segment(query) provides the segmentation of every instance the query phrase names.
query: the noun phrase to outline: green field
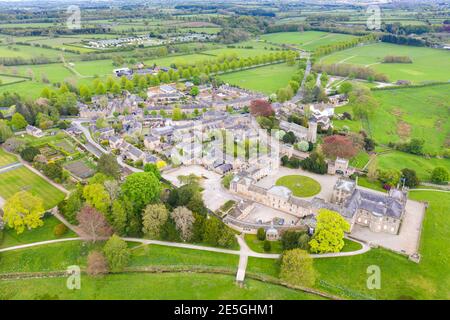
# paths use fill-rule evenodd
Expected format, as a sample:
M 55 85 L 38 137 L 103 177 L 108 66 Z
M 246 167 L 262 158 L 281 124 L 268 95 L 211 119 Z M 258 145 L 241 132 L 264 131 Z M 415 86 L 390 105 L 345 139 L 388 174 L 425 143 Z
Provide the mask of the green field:
M 397 151 L 390 152 L 384 153 L 377 156 L 378 166 L 379 169 L 395 169 L 400 170 L 404 168 L 414 169 L 416 172 L 418 177 L 423 181 L 430 181 L 431 173 L 435 167 L 441 166 L 446 167 L 450 173 L 450 159 L 429 158 L 429 159 L 419 156 Z
M 64 54 L 65 57 L 70 57 L 75 55 L 72 53 L 63 53 L 62 51 L 32 46 L 20 45 L 14 45 L 8 46 L 2 45 L 0 48 L 0 57 L 11 58 L 19 57 L 21 58 L 28 59 L 39 56 L 44 56 L 50 58 L 56 58 Z
M 18 192 L 24 190 L 28 191 L 37 196 L 43 199 L 44 206 L 47 210 L 57 205 L 60 201 L 64 199 L 65 195 L 62 191 L 59 190 L 42 178 L 23 166 L 6 172 L 0 173 L 0 196 L 6 199 Z
M 336 52 L 330 55 L 323 57 L 320 61 L 327 64 L 336 63 L 343 63 L 368 66 L 379 72 L 387 75 L 390 81 L 394 82 L 398 80 L 409 80 L 415 83 L 419 83 L 429 81 L 449 81 L 450 77 L 448 71 L 450 68 L 450 52 L 440 49 L 436 49 L 421 47 L 407 46 L 385 43 L 377 43 L 364 46 L 356 47 L 341 51 Z M 412 59 L 413 63 L 409 64 L 395 63 L 381 63 L 382 59 L 387 55 L 400 56 L 408 56 Z
M 355 38 L 355 36 L 351 35 L 334 33 L 330 33 L 318 31 L 306 31 L 304 32 L 285 32 L 266 34 L 261 36 L 261 39 L 271 43 L 293 45 L 299 48 L 306 49 L 304 50 L 312 51 L 320 46 L 327 45 Z
M 440 154 L 444 148 L 450 147 L 450 125 L 448 111 L 450 107 L 450 100 L 448 94 L 450 90 L 450 84 L 432 86 L 379 91 L 374 91 L 373 95 L 380 103 L 379 107 L 375 109 L 369 119 L 370 128 L 364 127 L 360 121 L 338 120 L 333 121 L 337 128 L 341 128 L 345 125 L 349 127 L 351 131 L 357 132 L 363 129 L 371 133 L 376 142 L 380 144 L 387 144 L 390 142 L 406 141 L 412 138 L 420 138 L 425 140 L 424 151 L 430 154 Z M 341 113 L 346 111 L 351 113 L 351 105 L 338 108 L 337 112 Z
M 4 149 L 0 148 L 0 167 L 7 165 L 8 165 L 17 161 L 17 157 L 11 154 L 6 152 Z
M 294 196 L 299 197 L 310 197 L 315 195 L 319 193 L 321 189 L 320 184 L 315 180 L 311 178 L 305 176 L 297 175 L 287 175 L 289 176 L 284 176 L 280 178 L 276 181 L 276 186 L 284 186 L 291 190 Z
M 247 89 L 261 92 L 265 94 L 271 94 L 284 87 L 288 84 L 292 76 L 297 70 L 297 66 L 289 66 L 283 63 L 281 64 L 277 64 L 240 71 L 219 76 L 224 82 Z
M 82 275 L 81 282 L 81 290 L 68 290 L 66 284 L 67 278 L 34 279 L 2 281 L 2 285 L 0 289 L 0 299 L 4 300 L 21 299 L 182 299 L 207 299 L 228 300 L 239 299 L 300 300 L 321 299 L 318 296 L 255 280 L 247 279 L 244 288 L 240 288 L 235 282 L 232 275 L 186 273 L 142 274 L 132 273 L 134 274 L 117 274 L 94 278 Z

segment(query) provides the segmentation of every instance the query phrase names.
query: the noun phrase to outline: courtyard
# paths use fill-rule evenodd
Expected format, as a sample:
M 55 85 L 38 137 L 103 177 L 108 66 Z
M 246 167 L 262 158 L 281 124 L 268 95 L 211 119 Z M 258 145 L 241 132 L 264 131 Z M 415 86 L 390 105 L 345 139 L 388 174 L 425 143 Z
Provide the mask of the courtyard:
M 215 211 L 220 208 L 223 204 L 229 200 L 239 201 L 240 199 L 229 192 L 222 186 L 221 182 L 222 176 L 216 173 L 208 170 L 198 165 L 192 165 L 190 166 L 184 166 L 162 173 L 163 177 L 171 182 L 176 186 L 180 186 L 181 185 L 178 179 L 179 176 L 194 174 L 202 178 L 200 183 L 204 190 L 202 193 L 204 202 L 207 208 L 213 211 Z
M 321 189 L 320 184 L 316 180 L 309 177 L 304 176 L 300 175 L 290 175 L 279 178 L 276 182 L 276 186 L 284 186 L 291 190 L 294 196 L 299 197 L 310 197 L 315 195 L 319 193 Z

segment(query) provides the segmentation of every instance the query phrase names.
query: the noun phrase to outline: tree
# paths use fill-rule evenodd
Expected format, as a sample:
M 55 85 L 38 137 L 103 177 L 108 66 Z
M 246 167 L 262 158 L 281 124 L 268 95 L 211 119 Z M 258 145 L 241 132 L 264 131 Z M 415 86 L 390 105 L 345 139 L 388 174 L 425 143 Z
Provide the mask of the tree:
M 354 146 L 353 141 L 349 138 L 345 136 L 337 135 L 330 136 L 324 137 L 324 141 L 322 145 L 322 150 L 325 155 L 330 158 L 334 159 L 337 157 L 349 159 L 355 156 L 358 151 L 356 147 Z
M 309 143 L 307 141 L 303 140 L 298 143 L 297 142 L 297 147 L 300 151 L 307 152 L 309 149 Z
M 378 160 L 376 157 L 372 157 L 369 161 L 370 161 L 367 170 L 368 168 L 367 178 L 368 176 L 369 181 L 373 182 L 377 180 L 378 178 Z
M 190 95 L 194 97 L 196 97 L 200 92 L 198 87 L 196 86 L 194 86 L 190 91 Z
M 175 107 L 174 109 L 173 107 L 172 114 L 172 120 L 174 121 L 178 121 L 182 120 L 183 116 L 182 118 L 182 113 L 181 108 L 177 107 Z
M 314 285 L 316 278 L 316 272 L 313 265 L 313 260 L 309 254 L 305 251 L 300 249 L 293 249 L 291 250 L 284 251 L 281 257 L 280 278 L 285 281 L 294 285 L 310 287 Z
M 399 171 L 395 169 L 389 169 L 387 170 L 379 170 L 378 173 L 378 178 L 384 185 L 389 186 L 388 188 L 396 186 L 399 183 L 401 175 L 400 171 Z
M 30 146 L 31 147 L 27 147 L 20 152 L 20 155 L 24 161 L 32 162 L 36 155 L 40 154 L 40 152 L 38 148 Z
M 43 166 L 43 173 L 49 178 L 56 181 L 57 182 L 61 182 L 63 179 L 63 170 L 61 165 L 56 163 L 48 163 Z
M 348 81 L 344 82 L 339 86 L 338 91 L 341 94 L 349 94 L 353 87 L 353 86 L 350 81 L 349 83 Z
M 283 250 L 289 250 L 293 249 L 298 248 L 298 241 L 301 233 L 293 230 L 287 230 L 282 233 L 281 238 L 281 242 Z
M 256 235 L 258 240 L 263 241 L 266 239 L 266 233 L 264 228 L 258 228 L 257 231 L 257 235 Z
M 20 130 L 26 127 L 28 124 L 23 115 L 17 112 L 13 114 L 11 121 L 11 125 L 14 130 Z
M 15 230 L 17 234 L 21 234 L 27 227 L 28 230 L 36 228 L 43 225 L 44 223 L 42 219 L 44 212 L 44 208 L 42 199 L 33 195 L 26 191 L 19 191 L 8 199 L 7 199 L 3 208 L 4 212 L 3 219 L 6 225 Z
M 171 214 L 171 216 L 175 223 L 177 230 L 178 230 L 183 241 L 187 241 L 192 237 L 193 231 L 193 224 L 195 220 L 191 210 L 190 210 L 185 207 L 176 207 Z
M 0 120 L 0 144 L 4 142 L 8 139 L 13 136 L 13 133 L 11 129 L 8 125 L 6 120 Z
M 152 172 L 139 172 L 131 174 L 127 177 L 121 188 L 123 195 L 129 199 L 133 203 L 135 212 L 141 212 L 142 210 L 147 204 L 156 202 L 159 198 L 161 190 L 161 185 L 159 181 Z
M 88 205 L 85 205 L 80 211 L 77 215 L 77 220 L 79 224 L 80 229 L 94 242 L 100 237 L 107 237 L 112 234 L 112 230 L 107 221 L 104 215 L 95 209 Z
M 263 247 L 264 251 L 266 252 L 270 252 L 271 250 L 271 242 L 268 240 L 264 240 Z
M 110 218 L 110 222 L 115 232 L 120 235 L 124 235 L 126 233 L 127 221 L 127 213 L 124 206 L 122 201 L 117 199 L 113 201 L 111 211 Z
M 73 191 L 72 191 L 67 199 L 62 201 L 58 206 L 59 211 L 60 211 L 69 222 L 73 224 L 77 222 L 76 217 L 77 214 L 81 209 L 83 205 L 82 191 L 82 187 L 78 187 Z
M 149 172 L 153 173 L 158 180 L 161 180 L 162 177 L 159 169 L 156 164 L 152 163 L 148 163 L 144 165 L 144 170 L 145 172 Z
M 364 149 L 369 152 L 374 150 L 375 148 L 375 141 L 373 139 L 366 137 L 364 139 Z
M 273 115 L 274 111 L 272 107 L 270 102 L 265 100 L 259 99 L 257 100 L 253 100 L 250 105 L 250 112 L 253 116 L 257 117 L 259 116 L 268 117 Z
M 127 243 L 118 236 L 114 234 L 109 239 L 104 246 L 103 251 L 109 264 L 110 270 L 113 272 L 119 272 L 123 271 L 128 264 L 130 259 L 130 251 L 128 248 Z
M 103 253 L 99 251 L 93 251 L 89 253 L 87 260 L 87 267 L 86 271 L 88 275 L 93 276 L 103 275 L 108 273 L 109 271 L 108 262 L 105 257 Z
M 434 183 L 440 184 L 444 184 L 448 182 L 449 180 L 449 173 L 445 167 L 436 167 L 432 172 L 431 177 L 431 181 Z
M 320 209 L 317 218 L 316 228 L 312 239 L 309 243 L 312 253 L 317 253 L 340 252 L 344 245 L 344 232 L 350 232 L 350 225 L 339 213 L 325 209 Z
M 167 221 L 169 214 L 167 208 L 162 204 L 148 204 L 143 213 L 143 228 L 142 232 L 143 232 L 145 236 L 151 239 L 156 239 L 160 238 L 161 230 L 163 226 Z
M 404 179 L 404 183 L 406 187 L 412 188 L 417 187 L 420 183 L 415 170 L 405 168 L 401 170 L 402 178 Z
M 282 139 L 284 143 L 293 144 L 297 141 L 297 139 L 295 135 L 291 130 L 284 135 Z
M 232 173 L 229 173 L 225 175 L 222 179 L 222 185 L 227 189 L 231 188 L 230 187 L 231 181 L 233 180 L 234 176 Z
M 86 200 L 87 203 L 96 209 L 105 214 L 108 212 L 111 202 L 110 197 L 104 186 L 98 183 L 93 183 L 95 184 L 90 184 L 85 186 L 83 190 L 83 196 Z
M 121 170 L 116 157 L 114 154 L 110 153 L 106 154 L 102 154 L 98 160 L 97 169 L 97 171 L 104 174 L 112 177 L 116 179 L 118 179 L 120 175 Z

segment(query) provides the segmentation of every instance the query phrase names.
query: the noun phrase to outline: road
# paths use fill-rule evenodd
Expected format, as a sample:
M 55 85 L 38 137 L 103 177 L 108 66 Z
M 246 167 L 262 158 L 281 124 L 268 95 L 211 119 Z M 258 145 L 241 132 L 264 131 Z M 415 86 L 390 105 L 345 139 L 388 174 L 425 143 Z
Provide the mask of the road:
M 296 103 L 300 102 L 303 98 L 304 88 L 306 81 L 307 76 L 310 74 L 311 70 L 311 64 L 310 57 L 308 54 L 307 58 L 306 67 L 303 80 L 302 81 L 301 85 L 295 96 L 291 98 L 290 102 L 295 103 Z

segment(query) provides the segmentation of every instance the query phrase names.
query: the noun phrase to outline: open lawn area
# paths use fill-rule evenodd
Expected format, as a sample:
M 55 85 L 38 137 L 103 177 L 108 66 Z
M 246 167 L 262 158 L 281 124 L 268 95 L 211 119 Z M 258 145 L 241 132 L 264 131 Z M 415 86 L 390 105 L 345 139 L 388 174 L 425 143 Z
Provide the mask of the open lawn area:
M 373 95 L 380 104 L 369 118 L 369 128 L 357 120 L 334 120 L 333 122 L 338 129 L 348 125 L 351 131 L 357 132 L 363 129 L 370 133 L 377 143 L 386 145 L 391 142 L 407 141 L 412 138 L 419 138 L 425 140 L 424 151 L 431 154 L 440 154 L 444 148 L 450 147 L 450 124 L 448 112 L 450 105 L 450 101 L 448 92 L 450 92 L 450 84 L 439 85 L 424 87 L 377 91 L 373 91 Z M 342 113 L 346 111 L 352 113 L 351 105 L 337 108 L 336 113 Z
M 66 57 L 74 56 L 76 54 L 70 53 L 64 53 L 63 51 L 44 48 L 39 47 L 22 45 L 18 45 L 6 46 L 2 45 L 0 48 L 0 57 L 10 58 L 14 58 L 18 57 L 26 59 L 35 58 L 33 57 L 43 56 L 49 58 L 55 58 L 63 55 Z
M 245 234 L 245 240 L 247 244 L 253 251 L 261 253 L 280 253 L 282 252 L 282 248 L 281 241 L 270 241 L 271 245 L 271 250 L 269 251 L 264 251 L 264 241 L 262 241 L 258 240 L 255 234 Z
M 42 178 L 23 166 L 6 172 L 0 173 L 0 196 L 6 200 L 17 192 L 24 190 L 28 191 L 37 196 L 43 199 L 44 207 L 48 209 L 52 208 L 65 198 L 65 194 L 59 190 Z
M 420 253 L 422 257 L 419 264 L 410 261 L 404 256 L 382 249 L 373 249 L 365 254 L 347 257 L 320 259 L 315 259 L 314 264 L 319 276 L 315 286 L 323 290 L 350 298 L 367 299 L 450 299 L 450 276 L 450 248 L 448 244 L 450 240 L 450 217 L 447 212 L 450 207 L 450 194 L 441 192 L 423 191 L 410 191 L 410 198 L 414 200 L 426 201 L 430 204 L 425 216 L 421 239 Z M 262 273 L 274 276 L 278 274 L 278 261 L 249 258 L 248 272 Z M 381 271 L 381 290 L 369 290 L 366 286 L 367 276 L 367 268 L 372 265 L 379 266 Z
M 0 248 L 10 247 L 30 243 L 62 238 L 77 237 L 75 233 L 69 230 L 61 237 L 56 237 L 54 234 L 54 230 L 55 226 L 61 223 L 57 218 L 51 216 L 43 219 L 44 225 L 40 227 L 30 230 L 26 230 L 22 233 L 18 235 L 15 230 L 8 228 L 4 229 L 4 236 L 3 241 L 0 241 Z
M 247 70 L 234 72 L 222 75 L 220 77 L 224 82 L 244 88 L 261 92 L 269 95 L 286 86 L 297 69 L 297 66 L 289 66 L 284 63 L 280 64 L 275 64 L 267 66 L 254 68 Z
M 293 45 L 297 47 L 305 50 L 312 51 L 320 46 L 327 45 L 355 38 L 355 36 L 351 35 L 335 33 L 330 33 L 318 31 L 306 31 L 302 32 L 285 32 L 266 34 L 261 36 L 261 39 L 270 42 L 278 44 L 282 44 Z
M 376 43 L 368 45 L 356 47 L 341 51 L 336 52 L 322 58 L 320 61 L 327 64 L 336 63 L 343 63 L 369 66 L 378 72 L 382 73 L 387 75 L 390 81 L 394 82 L 398 80 L 409 80 L 415 83 L 419 83 L 429 81 L 450 81 L 449 71 L 450 69 L 450 52 L 446 50 L 421 47 L 407 46 L 385 43 Z M 412 59 L 413 63 L 382 63 L 383 58 L 388 55 L 395 56 L 408 56 Z
M 384 153 L 377 156 L 378 164 L 378 168 L 383 170 L 390 169 L 395 169 L 400 170 L 406 168 L 415 170 L 419 178 L 423 181 L 429 181 L 430 179 L 431 173 L 434 168 L 440 166 L 446 167 L 449 172 L 450 170 L 450 159 L 426 158 L 402 152 L 396 151 L 391 151 L 393 152 Z
M 17 157 L 11 154 L 6 152 L 3 148 L 0 148 L 0 167 L 8 165 L 17 161 Z
M 294 196 L 299 197 L 310 197 L 315 195 L 319 193 L 321 189 L 320 184 L 315 180 L 309 177 L 298 175 L 290 175 L 279 178 L 276 182 L 276 186 L 284 186 L 291 190 Z
M 238 299 L 262 299 L 285 300 L 294 299 L 299 300 L 320 299 L 317 296 L 275 285 L 254 280 L 247 279 L 242 289 L 236 283 L 233 275 L 182 273 L 159 273 L 155 274 L 137 273 L 130 274 L 118 274 L 95 278 L 83 275 L 81 279 L 82 290 L 68 290 L 66 284 L 67 278 L 36 279 L 3 281 L 0 290 L 0 299 L 126 299 L 215 299 L 219 300 Z

